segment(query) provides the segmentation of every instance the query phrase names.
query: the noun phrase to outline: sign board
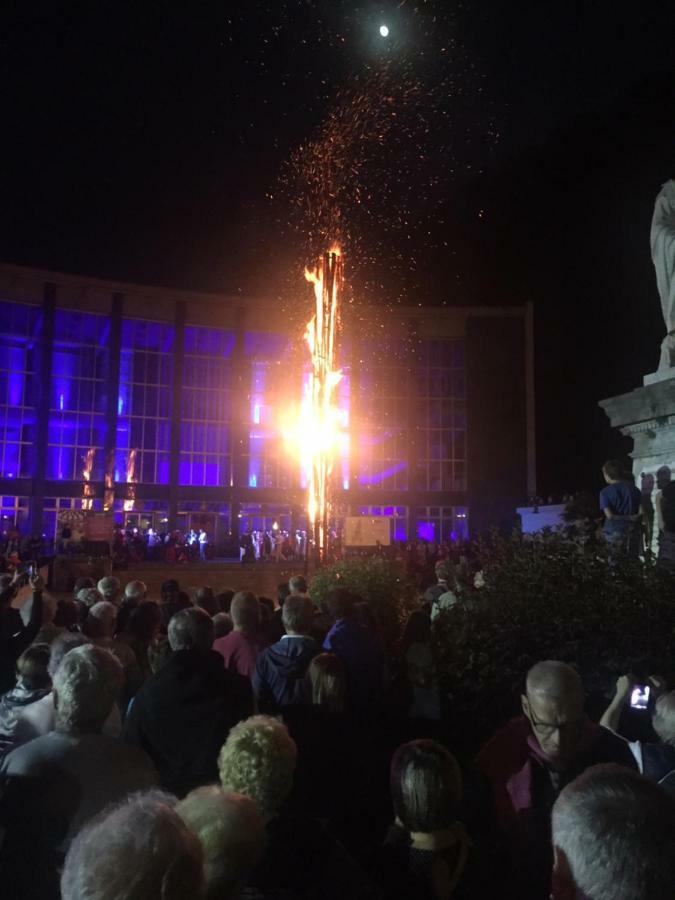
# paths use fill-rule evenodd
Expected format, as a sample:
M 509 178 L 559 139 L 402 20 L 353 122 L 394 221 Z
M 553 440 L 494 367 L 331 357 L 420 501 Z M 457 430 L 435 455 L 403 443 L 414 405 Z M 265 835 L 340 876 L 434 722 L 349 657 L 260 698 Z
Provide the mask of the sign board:
M 114 519 L 112 512 L 97 512 L 89 511 L 85 520 L 85 539 L 89 541 L 105 541 L 109 542 L 113 541 Z
M 345 546 L 362 547 L 388 546 L 390 542 L 390 518 L 379 516 L 375 517 L 359 516 L 357 517 L 345 517 Z

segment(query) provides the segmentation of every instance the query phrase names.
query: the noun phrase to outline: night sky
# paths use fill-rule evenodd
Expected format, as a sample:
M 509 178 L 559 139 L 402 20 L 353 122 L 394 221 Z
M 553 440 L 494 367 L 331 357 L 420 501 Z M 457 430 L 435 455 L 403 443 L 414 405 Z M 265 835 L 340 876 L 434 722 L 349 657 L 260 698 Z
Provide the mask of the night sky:
M 5 261 L 128 281 L 277 296 L 287 304 L 300 267 L 335 229 L 346 243 L 354 302 L 427 305 L 535 303 L 537 351 L 538 461 L 541 493 L 599 487 L 599 464 L 631 446 L 610 431 L 596 400 L 634 388 L 657 366 L 663 327 L 649 251 L 649 225 L 654 198 L 664 180 L 675 176 L 675 12 L 671 4 L 497 0 L 358 5 L 352 1 L 249 3 L 15 4 L 0 17 L 1 120 L 0 159 L 0 257 Z

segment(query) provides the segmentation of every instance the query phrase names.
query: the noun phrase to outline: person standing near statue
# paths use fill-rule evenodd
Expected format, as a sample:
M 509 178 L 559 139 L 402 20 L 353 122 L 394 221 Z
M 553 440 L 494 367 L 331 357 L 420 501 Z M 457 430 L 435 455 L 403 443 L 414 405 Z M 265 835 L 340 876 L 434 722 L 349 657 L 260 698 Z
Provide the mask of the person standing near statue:
M 617 460 L 608 460 L 601 469 L 607 486 L 600 493 L 600 507 L 604 514 L 603 533 L 609 545 L 612 556 L 626 556 L 637 559 L 643 549 L 642 525 L 641 521 L 643 513 L 641 492 L 627 476 L 621 462 Z

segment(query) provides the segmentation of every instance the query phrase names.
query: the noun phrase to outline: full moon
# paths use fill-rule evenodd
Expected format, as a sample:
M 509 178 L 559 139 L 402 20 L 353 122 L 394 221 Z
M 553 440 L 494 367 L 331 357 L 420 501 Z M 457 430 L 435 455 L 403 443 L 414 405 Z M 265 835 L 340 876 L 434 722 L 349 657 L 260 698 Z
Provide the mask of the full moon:
M 389 30 L 388 26 L 384 25 L 380 25 L 379 32 L 382 37 L 387 37 L 389 34 Z

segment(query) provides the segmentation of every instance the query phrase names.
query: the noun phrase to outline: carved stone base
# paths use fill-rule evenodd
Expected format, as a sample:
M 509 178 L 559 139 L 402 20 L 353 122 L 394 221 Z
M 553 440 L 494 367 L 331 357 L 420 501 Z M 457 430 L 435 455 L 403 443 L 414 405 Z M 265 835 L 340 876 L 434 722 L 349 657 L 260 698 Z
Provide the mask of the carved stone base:
M 612 426 L 633 439 L 633 473 L 636 484 L 641 490 L 647 505 L 654 509 L 654 502 L 660 484 L 675 477 L 675 367 L 670 375 L 666 369 L 645 377 L 645 385 L 625 394 L 601 401 L 599 405 L 604 409 Z M 654 527 L 655 541 L 658 529 Z

